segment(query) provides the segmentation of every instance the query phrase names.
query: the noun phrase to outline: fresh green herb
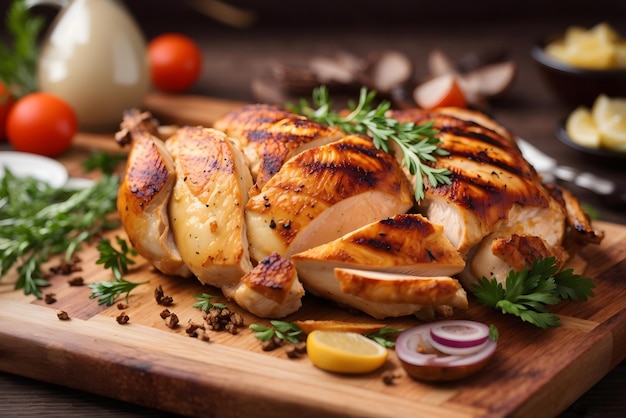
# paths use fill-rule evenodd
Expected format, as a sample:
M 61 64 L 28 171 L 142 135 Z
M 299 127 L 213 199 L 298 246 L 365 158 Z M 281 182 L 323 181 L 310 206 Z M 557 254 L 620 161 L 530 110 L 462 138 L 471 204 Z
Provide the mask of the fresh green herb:
M 450 170 L 443 168 L 433 168 L 428 164 L 436 161 L 436 156 L 448 155 L 447 151 L 438 147 L 442 143 L 436 136 L 438 132 L 433 126 L 432 122 L 418 125 L 412 122 L 402 123 L 385 115 L 390 108 L 390 102 L 384 101 L 374 108 L 373 104 L 376 94 L 375 90 L 368 92 L 366 88 L 361 89 L 358 103 L 349 103 L 350 113 L 346 116 L 332 111 L 332 104 L 329 98 L 328 90 L 323 86 L 314 89 L 312 106 L 305 100 L 300 100 L 300 107 L 292 105 L 288 106 L 293 111 L 320 123 L 338 127 L 347 134 L 365 134 L 371 136 L 376 147 L 386 152 L 391 152 L 391 140 L 402 150 L 403 164 L 415 178 L 415 197 L 418 202 L 424 198 L 424 177 L 428 178 L 429 183 L 434 187 L 443 184 L 450 184 Z
M 472 291 L 481 303 L 487 306 L 499 309 L 504 313 L 518 316 L 524 321 L 545 329 L 549 327 L 560 326 L 560 321 L 558 316 L 547 311 L 547 306 L 556 304 L 562 300 L 568 299 L 585 301 L 589 297 L 594 295 L 593 291 L 594 285 L 590 278 L 584 278 L 574 273 L 571 268 L 560 272 L 555 257 L 539 258 L 530 268 L 526 267 L 518 272 L 511 270 L 505 279 L 506 290 L 495 278 L 490 280 L 484 277 L 472 286 Z
M 117 244 L 120 248 L 119 250 L 113 247 L 109 239 L 103 238 L 97 246 L 100 256 L 96 263 L 97 264 L 103 264 L 105 268 L 112 270 L 113 275 L 116 280 L 122 280 L 122 275 L 128 272 L 128 266 L 136 263 L 131 257 L 137 255 L 137 251 L 130 247 L 125 240 L 119 237 L 116 237 Z
M 6 18 L 6 29 L 13 39 L 13 44 L 12 48 L 0 43 L 0 79 L 10 90 L 14 97 L 18 98 L 37 90 L 36 70 L 39 51 L 38 44 L 38 37 L 45 22 L 43 17 L 35 17 L 30 15 L 25 0 L 14 0 L 8 10 Z
M 489 329 L 489 339 L 492 341 L 497 342 L 499 338 L 499 332 L 495 325 L 494 324 L 490 324 Z
M 0 180 L 0 280 L 15 265 L 18 275 L 14 289 L 23 289 L 25 294 L 34 294 L 38 299 L 42 297 L 40 288 L 49 284 L 42 274 L 40 266 L 52 256 L 64 253 L 67 261 L 86 242 L 103 230 L 116 228 L 120 222 L 111 220 L 109 214 L 116 212 L 116 199 L 119 186 L 119 178 L 112 176 L 104 176 L 99 182 L 88 188 L 77 190 L 53 188 L 45 183 L 34 179 L 14 176 L 9 170 L 5 170 L 4 176 Z
M 207 312 L 213 307 L 220 309 L 223 309 L 227 307 L 225 304 L 219 303 L 212 303 L 211 300 L 219 297 L 217 296 L 211 295 L 205 293 L 201 294 L 193 295 L 199 302 L 194 303 L 193 307 L 201 310 Z
M 125 298 L 128 299 L 131 291 L 138 286 L 144 284 L 148 283 L 148 281 L 140 282 L 130 282 L 123 278 L 117 279 L 106 281 L 89 284 L 88 286 L 92 291 L 90 299 L 98 298 L 98 305 L 107 304 L 105 305 L 110 306 L 116 301 L 118 296 L 125 293 Z
M 82 163 L 84 169 L 88 172 L 98 170 L 105 174 L 113 174 L 113 173 L 121 161 L 123 161 L 126 157 L 125 155 L 120 153 L 112 154 L 108 152 L 100 151 L 93 151 Z
M 404 331 L 404 329 L 397 329 L 384 327 L 375 333 L 368 334 L 364 335 L 381 345 L 385 347 L 389 347 L 390 348 L 395 346 L 395 339 L 391 340 L 388 336 L 394 336 Z
M 292 323 L 275 320 L 270 321 L 272 327 L 267 327 L 256 324 L 249 325 L 249 328 L 255 332 L 255 337 L 260 340 L 264 341 L 268 341 L 275 337 L 288 342 L 295 343 L 301 342 L 298 336 L 302 334 L 303 332 L 298 326 Z

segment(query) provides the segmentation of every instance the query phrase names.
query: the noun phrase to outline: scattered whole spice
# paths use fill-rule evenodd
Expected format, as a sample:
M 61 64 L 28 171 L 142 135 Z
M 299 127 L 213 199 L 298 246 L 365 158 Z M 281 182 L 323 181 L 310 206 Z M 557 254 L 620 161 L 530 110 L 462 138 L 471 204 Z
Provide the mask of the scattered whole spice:
M 285 352 L 288 358 L 294 359 L 299 358 L 307 352 L 306 349 L 306 341 L 302 341 L 294 344 L 290 344 L 285 348 Z
M 125 312 L 121 312 L 116 318 L 116 321 L 120 324 L 126 324 L 128 323 L 130 318 L 129 317 Z
M 69 275 L 74 272 L 82 271 L 82 269 L 79 265 L 80 261 L 81 261 L 79 257 L 74 254 L 69 260 L 65 259 L 61 259 L 58 265 L 49 267 L 49 271 L 54 274 L 65 275 Z
M 58 319 L 61 320 L 68 320 L 70 319 L 69 315 L 66 311 L 62 310 L 57 310 L 56 313 Z
M 169 309 L 163 309 L 165 310 L 161 311 L 160 316 L 163 319 L 165 319 L 171 315 L 171 311 L 170 313 Z
M 396 370 L 385 370 L 381 375 L 382 380 L 385 385 L 390 386 L 394 385 L 396 380 L 402 377 L 402 373 L 400 371 Z
M 234 335 L 238 334 L 238 328 L 244 325 L 243 317 L 239 314 L 231 311 L 227 308 L 221 308 L 213 307 L 203 314 L 204 318 L 207 323 L 210 330 L 218 331 L 222 331 L 224 330 Z
M 116 306 L 118 310 L 123 310 L 128 308 L 128 305 L 121 302 L 118 302 Z
M 174 313 L 169 313 L 171 314 L 164 319 L 166 326 L 170 328 L 171 329 L 173 329 L 177 327 L 179 323 L 179 319 L 177 315 Z
M 44 300 L 46 304 L 52 304 L 56 302 L 57 300 L 54 293 L 46 293 L 44 296 Z
M 171 306 L 174 302 L 172 297 L 168 296 L 165 295 L 161 285 L 158 285 L 155 289 L 154 293 L 157 304 L 165 306 Z
M 78 276 L 68 280 L 67 282 L 69 286 L 83 286 L 84 284 L 84 278 L 80 276 Z
M 203 341 L 208 341 L 210 340 L 209 336 L 206 332 L 205 326 L 202 324 L 198 324 L 193 322 L 189 322 L 185 331 L 190 337 L 196 338 Z

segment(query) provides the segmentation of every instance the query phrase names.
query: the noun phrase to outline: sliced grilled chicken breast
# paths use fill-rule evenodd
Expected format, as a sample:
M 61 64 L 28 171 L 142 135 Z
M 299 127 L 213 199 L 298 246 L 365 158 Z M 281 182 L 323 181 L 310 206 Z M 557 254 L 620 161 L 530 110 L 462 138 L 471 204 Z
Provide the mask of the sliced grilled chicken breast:
M 138 253 L 146 259 L 157 269 L 166 275 L 179 275 L 185 277 L 192 275 L 183 261 L 173 237 L 168 214 L 168 205 L 176 179 L 175 167 L 171 157 L 161 140 L 152 135 L 153 129 L 151 118 L 136 111 L 128 111 L 125 115 L 118 138 L 126 137 L 121 144 L 130 142 L 132 146 L 128 157 L 126 170 L 118 191 L 117 206 L 121 222 L 132 245 Z
M 491 241 L 516 235 L 523 237 L 542 237 L 545 253 L 567 258 L 562 246 L 566 232 L 566 212 L 563 203 L 554 198 L 542 183 L 540 177 L 531 165 L 524 159 L 511 134 L 484 114 L 463 109 L 444 108 L 429 112 L 418 110 L 394 111 L 392 115 L 403 122 L 410 121 L 418 123 L 433 121 L 442 142 L 441 147 L 451 154 L 436 161 L 435 166 L 448 168 L 451 172 L 451 184 L 435 187 L 427 186 L 420 209 L 432 222 L 445 225 L 444 232 L 450 240 L 467 258 L 467 267 L 461 276 L 466 286 L 483 276 L 503 280 L 512 266 L 504 259 L 493 253 Z M 516 240 L 517 244 L 527 244 L 528 240 Z
M 261 189 L 266 182 L 271 178 L 290 157 L 302 151 L 336 141 L 345 136 L 338 128 L 326 126 L 303 117 L 286 111 L 274 106 L 256 104 L 246 106 L 222 117 L 213 124 L 215 128 L 223 131 L 237 141 L 247 158 L 256 187 L 253 193 Z
M 341 292 L 346 295 L 353 295 L 370 301 L 382 303 L 409 303 L 429 306 L 446 305 L 464 309 L 468 307 L 467 295 L 460 282 L 452 277 L 446 276 L 423 277 L 383 272 L 340 268 L 336 268 L 333 272 L 339 283 Z
M 336 273 L 345 269 L 382 272 L 398 278 L 397 282 L 389 281 L 381 285 L 382 275 L 378 276 L 378 286 L 386 288 L 389 293 L 397 284 L 396 292 L 401 293 L 404 285 L 402 280 L 416 280 L 414 276 L 451 276 L 463 270 L 465 263 L 459 253 L 444 235 L 442 227 L 431 223 L 420 214 L 401 214 L 366 225 L 333 241 L 293 255 L 292 259 L 304 285 L 312 293 L 325 297 L 352 308 L 361 310 L 377 318 L 413 314 L 419 311 L 427 298 L 420 297 L 413 301 L 401 300 L 396 294 L 396 302 L 373 299 L 371 295 L 379 290 L 365 289 L 360 293 L 353 290 L 344 292 L 340 280 Z M 457 298 L 448 295 L 435 305 L 446 305 Z M 453 295 L 457 292 L 460 286 L 457 282 Z
M 371 222 L 406 211 L 414 205 L 413 192 L 408 180 L 393 157 L 375 147 L 369 138 L 357 135 L 351 135 L 333 143 L 304 151 L 287 161 L 276 175 L 269 180 L 258 194 L 251 197 L 246 206 L 246 218 L 251 255 L 256 260 L 261 260 L 275 251 L 285 257 L 330 241 Z
M 236 286 L 226 286 L 222 287 L 224 294 L 235 301 L 241 307 L 258 316 L 266 318 L 281 318 L 297 311 L 302 305 L 301 300 L 304 295 L 304 289 L 298 278 L 297 272 L 292 262 L 276 253 L 272 253 L 256 265 L 252 270 L 242 277 L 241 281 Z
M 450 276 L 461 272 L 465 265 L 465 261 L 443 233 L 443 227 L 432 223 L 420 214 L 400 214 L 368 224 L 328 243 L 294 254 L 292 258 L 299 270 L 304 270 L 307 262 L 324 263 L 332 266 L 331 271 L 334 267 L 383 271 L 418 276 Z
M 441 148 L 451 153 L 448 157 L 438 159 L 436 166 L 448 168 L 451 172 L 452 184 L 435 187 L 427 187 L 421 209 L 432 222 L 445 225 L 445 233 L 460 251 L 465 252 L 495 230 L 518 223 L 523 223 L 528 235 L 541 235 L 552 245 L 560 244 L 565 228 L 565 215 L 562 206 L 555 202 L 543 186 L 540 178 L 533 168 L 523 157 L 516 144 L 513 136 L 480 113 L 462 109 L 443 108 L 433 112 L 417 110 L 394 111 L 392 116 L 404 122 L 409 121 L 419 122 L 433 121 L 442 142 Z
M 169 207 L 169 211 L 175 238 L 184 262 L 193 273 L 203 283 L 219 287 L 236 284 L 244 274 L 253 269 L 249 257 L 244 211 L 247 193 L 252 183 L 251 177 L 242 155 L 224 133 L 210 128 L 194 127 L 183 127 L 173 136 L 167 140 L 166 144 L 175 161 L 177 177 Z

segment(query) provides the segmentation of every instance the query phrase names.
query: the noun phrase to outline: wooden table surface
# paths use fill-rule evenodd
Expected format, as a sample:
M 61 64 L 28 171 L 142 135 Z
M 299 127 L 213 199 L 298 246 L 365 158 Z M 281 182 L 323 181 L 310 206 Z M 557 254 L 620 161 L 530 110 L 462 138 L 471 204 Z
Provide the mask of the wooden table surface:
M 439 48 L 457 59 L 468 52 L 504 47 L 518 65 L 518 75 L 509 94 L 490 106 L 490 114 L 515 133 L 536 145 L 562 163 L 609 178 L 626 188 L 626 166 L 599 164 L 560 143 L 554 133 L 557 122 L 573 108 L 559 101 L 544 83 L 529 54 L 531 44 L 545 33 L 559 32 L 570 24 L 591 25 L 601 20 L 609 21 L 626 35 L 626 10 L 612 2 L 602 16 L 602 9 L 576 15 L 564 13 L 558 20 L 549 16 L 531 21 L 532 12 L 527 10 L 525 14 L 510 13 L 508 19 L 481 19 L 479 24 L 460 13 L 455 14 L 458 20 L 454 25 L 442 15 L 439 19 L 417 14 L 413 20 L 405 15 L 395 25 L 388 14 L 380 15 L 388 25 L 379 26 L 371 15 L 359 26 L 346 10 L 341 16 L 351 23 L 350 27 L 330 23 L 326 20 L 315 21 L 320 15 L 319 11 L 303 21 L 304 10 L 290 15 L 287 23 L 281 24 L 279 18 L 262 18 L 257 25 L 246 29 L 235 29 L 193 12 L 178 2 L 174 8 L 161 2 L 150 3 L 139 1 L 128 6 L 138 19 L 147 38 L 166 31 L 180 31 L 194 37 L 202 47 L 204 55 L 204 68 L 201 78 L 190 93 L 244 101 L 258 101 L 250 85 L 255 78 L 268 76 L 273 62 L 305 63 L 312 55 L 331 55 L 338 51 L 346 51 L 362 56 L 374 50 L 395 49 L 405 52 L 415 61 L 417 74 L 426 74 L 425 58 L 432 49 Z M 120 417 L 163 416 L 167 414 L 133 405 L 0 372 L 0 416 L 115 416 Z M 626 417 L 626 364 L 624 361 L 561 415 L 565 417 Z M 626 225 L 626 210 L 607 208 L 592 195 L 578 189 L 573 189 L 582 201 L 595 209 L 601 219 Z

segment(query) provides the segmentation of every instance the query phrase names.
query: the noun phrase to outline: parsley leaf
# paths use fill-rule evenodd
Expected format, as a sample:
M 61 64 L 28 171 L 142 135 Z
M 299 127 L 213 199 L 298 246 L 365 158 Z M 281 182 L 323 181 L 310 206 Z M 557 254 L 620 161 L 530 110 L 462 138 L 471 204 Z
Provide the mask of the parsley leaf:
M 385 115 L 390 108 L 390 102 L 384 101 L 374 108 L 373 103 L 376 96 L 375 90 L 368 92 L 366 88 L 361 89 L 358 104 L 351 101 L 349 105 L 350 113 L 346 115 L 332 111 L 332 106 L 327 89 L 322 86 L 313 90 L 313 100 L 311 105 L 305 100 L 301 100 L 299 106 L 289 105 L 289 109 L 310 119 L 326 125 L 338 127 L 347 134 L 362 134 L 371 136 L 376 147 L 386 152 L 391 152 L 391 142 L 395 143 L 403 154 L 403 165 L 407 167 L 410 173 L 415 175 L 415 197 L 418 202 L 424 198 L 424 176 L 434 188 L 442 184 L 450 184 L 450 170 L 443 168 L 435 168 L 428 164 L 436 161 L 436 156 L 448 155 L 447 151 L 438 147 L 442 143 L 436 136 L 438 132 L 433 126 L 432 122 L 418 125 L 412 122 L 401 123 Z
M 288 322 L 276 320 L 273 320 L 269 323 L 273 326 L 269 327 L 256 324 L 249 325 L 249 328 L 255 332 L 255 337 L 262 341 L 268 341 L 277 336 L 277 338 L 294 344 L 300 342 L 298 336 L 304 332 L 296 325 Z
M 518 316 L 524 321 L 545 329 L 549 327 L 560 326 L 560 321 L 558 316 L 547 311 L 547 306 L 554 305 L 565 299 L 578 300 L 585 300 L 594 294 L 592 290 L 595 286 L 590 278 L 585 278 L 573 273 L 572 269 L 559 271 L 559 267 L 554 256 L 536 260 L 530 268 L 526 267 L 517 273 L 512 268 L 505 279 L 505 287 L 494 278 L 490 280 L 484 276 L 472 285 L 472 290 L 479 302 L 489 307 L 499 309 L 504 313 Z
M 111 269 L 114 277 L 117 280 L 121 280 L 123 274 L 127 273 L 129 265 L 135 264 L 135 262 L 130 256 L 137 255 L 137 252 L 133 249 L 129 247 L 125 240 L 119 237 L 115 237 L 120 250 L 118 250 L 112 246 L 110 240 L 105 238 L 101 240 L 97 246 L 100 256 L 96 263 L 97 264 L 103 264 L 105 268 Z
M 194 302 L 193 307 L 197 308 L 205 312 L 207 312 L 213 307 L 220 309 L 226 308 L 226 305 L 221 303 L 212 303 L 211 300 L 219 297 L 217 296 L 211 295 L 204 293 L 195 295 L 193 296 L 199 301 L 195 303 Z

